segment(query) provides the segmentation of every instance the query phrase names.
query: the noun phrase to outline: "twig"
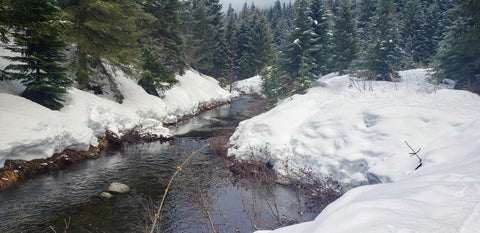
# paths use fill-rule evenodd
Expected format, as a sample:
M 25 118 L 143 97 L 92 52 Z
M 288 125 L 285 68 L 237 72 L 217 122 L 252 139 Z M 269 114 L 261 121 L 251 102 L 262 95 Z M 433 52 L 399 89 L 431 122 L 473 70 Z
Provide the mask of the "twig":
M 155 212 L 155 217 L 151 228 L 150 233 L 153 233 L 158 219 L 160 218 L 160 215 L 166 196 L 175 176 L 182 170 L 182 168 L 194 155 L 208 146 L 210 145 L 208 144 L 205 145 L 199 149 L 191 153 L 189 157 L 187 157 L 180 166 L 177 166 L 177 169 L 173 175 L 170 179 L 166 188 L 159 207 L 156 213 Z
M 404 141 L 408 147 L 412 150 L 412 153 L 409 153 L 411 157 L 412 156 L 414 155 L 418 158 L 419 162 L 419 165 L 414 169 L 416 170 L 420 167 L 422 166 L 422 160 L 418 155 L 417 153 L 420 152 L 421 148 L 420 148 L 416 151 L 406 142 L 408 141 Z

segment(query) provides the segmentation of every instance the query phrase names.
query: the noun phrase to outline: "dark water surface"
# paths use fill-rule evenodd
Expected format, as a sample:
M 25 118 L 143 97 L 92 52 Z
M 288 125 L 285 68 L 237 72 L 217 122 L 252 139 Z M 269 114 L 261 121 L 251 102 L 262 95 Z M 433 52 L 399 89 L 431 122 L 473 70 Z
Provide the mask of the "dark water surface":
M 55 232 L 63 232 L 68 224 L 68 232 L 141 232 L 146 223 L 144 216 L 151 216 L 158 205 L 150 206 L 146 204 L 151 201 L 158 204 L 164 192 L 167 182 L 182 161 L 193 151 L 216 139 L 226 131 L 232 131 L 241 120 L 251 117 L 254 113 L 252 109 L 261 105 L 261 102 L 250 97 L 241 97 L 232 101 L 232 103 L 207 112 L 179 124 L 170 130 L 177 135 L 175 140 L 165 143 L 154 142 L 150 143 L 127 144 L 116 150 L 104 151 L 99 158 L 74 165 L 64 170 L 36 178 L 16 185 L 0 192 L 0 232 Z M 267 189 L 259 183 L 232 179 L 228 169 L 229 159 L 216 155 L 210 148 L 206 148 L 196 155 L 191 163 L 183 169 L 170 188 L 162 214 L 162 231 L 167 232 L 210 232 L 211 228 L 205 210 L 207 210 L 218 232 L 251 232 L 257 229 L 271 229 L 284 224 L 313 219 L 316 213 L 308 213 L 300 217 L 299 212 L 303 212 L 295 191 L 281 185 L 273 185 Z M 108 200 L 98 198 L 99 193 L 106 190 L 110 182 L 121 182 L 131 187 L 129 194 L 118 194 Z

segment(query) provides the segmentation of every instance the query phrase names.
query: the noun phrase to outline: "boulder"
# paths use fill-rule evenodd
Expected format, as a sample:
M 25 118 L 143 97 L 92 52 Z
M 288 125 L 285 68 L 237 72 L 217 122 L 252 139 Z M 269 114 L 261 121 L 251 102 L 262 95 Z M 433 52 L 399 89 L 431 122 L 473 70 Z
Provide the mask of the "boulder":
M 216 118 L 212 117 L 211 119 L 210 117 L 210 123 L 213 124 L 220 122 L 220 120 Z
M 114 193 L 125 193 L 129 192 L 130 188 L 126 185 L 121 183 L 115 182 L 114 182 L 110 184 L 108 188 L 108 191 Z
M 113 195 L 111 193 L 107 192 L 103 192 L 99 194 L 100 197 L 105 199 L 109 199 L 113 197 Z

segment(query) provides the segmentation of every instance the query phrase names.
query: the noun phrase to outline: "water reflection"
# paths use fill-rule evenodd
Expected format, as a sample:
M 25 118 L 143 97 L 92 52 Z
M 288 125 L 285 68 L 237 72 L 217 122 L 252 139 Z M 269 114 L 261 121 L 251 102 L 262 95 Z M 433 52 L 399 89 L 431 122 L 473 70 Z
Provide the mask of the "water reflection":
M 146 203 L 150 200 L 157 202 L 161 199 L 167 182 L 178 166 L 188 154 L 208 143 L 214 131 L 236 126 L 241 120 L 251 116 L 250 106 L 261 103 L 250 98 L 240 98 L 229 104 L 208 112 L 171 128 L 175 135 L 182 135 L 175 140 L 167 143 L 156 142 L 139 144 L 126 144 L 120 150 L 103 152 L 99 158 L 81 163 L 55 173 L 43 175 L 0 192 L 0 232 L 51 232 L 50 227 L 54 227 L 57 232 L 63 232 L 65 219 L 70 219 L 69 232 L 137 232 L 141 226 Z M 313 219 L 316 213 L 301 216 L 298 213 L 304 201 L 295 191 L 279 185 L 250 182 L 233 182 L 228 173 L 226 158 L 220 158 L 207 148 L 194 157 L 190 165 L 185 167 L 175 181 L 174 186 L 167 197 L 162 220 L 162 230 L 166 232 L 211 232 L 211 221 L 218 232 L 250 232 L 256 229 L 277 227 L 284 223 Z M 109 184 L 114 181 L 127 184 L 131 189 L 130 193 L 115 195 L 112 199 L 104 200 L 98 197 L 99 193 L 106 190 Z M 191 132 L 211 132 L 206 136 Z M 213 123 L 212 118 L 219 119 Z

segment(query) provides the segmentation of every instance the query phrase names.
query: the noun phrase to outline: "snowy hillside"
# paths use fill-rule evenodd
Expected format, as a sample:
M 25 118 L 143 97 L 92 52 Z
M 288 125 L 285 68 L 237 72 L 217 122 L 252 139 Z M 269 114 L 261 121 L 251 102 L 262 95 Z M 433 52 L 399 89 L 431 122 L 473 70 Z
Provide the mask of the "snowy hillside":
M 52 111 L 17 95 L 23 90 L 17 82 L 0 82 L 0 138 L 0 165 L 3 165 L 4 159 L 27 159 L 44 158 L 50 156 L 55 152 L 59 152 L 65 149 L 86 150 L 92 145 L 97 145 L 97 136 L 102 136 L 107 129 L 120 135 L 125 131 L 137 126 L 141 132 L 165 136 L 169 136 L 169 130 L 162 126 L 164 122 L 175 122 L 179 117 L 194 114 L 201 106 L 225 102 L 231 99 L 230 94 L 219 86 L 217 81 L 210 77 L 201 75 L 193 71 L 188 71 L 182 76 L 177 76 L 179 83 L 165 93 L 166 97 L 162 99 L 149 95 L 133 80 L 128 77 L 121 71 L 110 67 L 110 72 L 115 78 L 117 83 L 125 98 L 122 104 L 73 88 L 69 89 L 64 97 L 66 101 L 65 106 L 61 111 Z
M 352 81 L 348 76 L 328 76 L 319 81 L 319 87 L 311 88 L 306 95 L 297 95 L 285 100 L 272 110 L 247 121 L 242 122 L 230 140 L 233 145 L 228 154 L 243 159 L 249 158 L 252 151 L 267 150 L 268 157 L 263 159 L 271 161 L 280 173 L 285 173 L 285 163 L 290 168 L 307 168 L 321 176 L 329 176 L 344 183 L 357 185 L 381 181 L 385 183 L 354 188 L 328 207 L 313 221 L 281 229 L 275 232 L 478 232 L 480 228 L 480 134 L 480 97 L 469 92 L 445 89 L 445 87 L 432 85 L 426 82 L 427 72 L 423 70 L 401 71 L 401 83 Z M 423 165 L 416 170 L 418 159 L 409 155 L 411 151 L 404 142 L 407 141 L 415 150 L 422 148 L 418 154 L 423 160 Z

